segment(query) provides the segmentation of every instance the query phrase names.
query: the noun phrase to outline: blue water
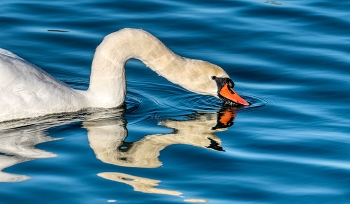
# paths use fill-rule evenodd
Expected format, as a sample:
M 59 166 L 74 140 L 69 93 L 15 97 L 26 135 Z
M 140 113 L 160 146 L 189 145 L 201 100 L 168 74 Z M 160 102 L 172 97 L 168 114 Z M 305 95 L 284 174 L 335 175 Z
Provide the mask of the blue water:
M 279 0 L 197 1 L 150 1 L 136 0 L 128 1 L 100 0 L 71 1 L 65 0 L 49 1 L 1 0 L 0 5 L 0 47 L 13 52 L 75 88 L 84 89 L 88 87 L 91 61 L 95 49 L 105 35 L 125 27 L 141 28 L 155 35 L 177 54 L 187 57 L 205 60 L 223 67 L 235 82 L 237 92 L 250 102 L 251 106 L 239 109 L 222 109 L 220 101 L 212 97 L 198 95 L 187 91 L 158 76 L 138 60 L 130 60 L 127 64 L 128 95 L 125 108 L 46 117 L 4 125 L 0 131 L 0 203 L 180 203 L 195 202 L 224 203 L 349 203 L 350 197 L 350 114 L 348 90 L 350 86 L 350 5 L 349 1 L 316 0 L 302 1 Z M 222 117 L 229 117 L 234 123 L 231 127 L 213 129 Z

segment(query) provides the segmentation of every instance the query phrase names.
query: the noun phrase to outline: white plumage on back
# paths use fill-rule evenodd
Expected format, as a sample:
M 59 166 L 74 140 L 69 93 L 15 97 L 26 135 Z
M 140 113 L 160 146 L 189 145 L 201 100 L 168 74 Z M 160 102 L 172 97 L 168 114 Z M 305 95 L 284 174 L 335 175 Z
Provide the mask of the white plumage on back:
M 29 63 L 21 58 L 6 50 L 0 49 L 0 121 L 20 118 L 33 117 L 59 112 L 68 112 L 77 111 L 82 108 L 85 103 L 81 95 L 62 82 L 57 80 L 44 71 Z

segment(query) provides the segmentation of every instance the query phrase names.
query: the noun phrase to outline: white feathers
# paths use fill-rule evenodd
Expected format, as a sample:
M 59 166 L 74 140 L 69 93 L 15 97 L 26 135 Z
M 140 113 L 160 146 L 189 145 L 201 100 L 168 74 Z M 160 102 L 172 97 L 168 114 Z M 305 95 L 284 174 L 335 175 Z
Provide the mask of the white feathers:
M 170 51 L 162 42 L 152 35 L 145 31 L 137 29 L 123 29 L 105 37 L 102 43 L 97 47 L 92 64 L 92 70 L 90 80 L 90 85 L 88 91 L 74 90 L 64 83 L 55 79 L 43 70 L 33 65 L 14 54 L 6 50 L 0 49 L 0 121 L 42 116 L 47 114 L 78 111 L 85 108 L 91 107 L 108 108 L 117 107 L 123 104 L 125 99 L 126 91 L 125 73 L 124 66 L 127 60 L 131 58 L 136 58 L 141 60 L 150 68 L 170 81 L 179 85 L 191 91 L 202 94 L 217 96 L 217 86 L 210 76 L 229 77 L 220 67 L 203 61 L 187 59 L 179 56 Z

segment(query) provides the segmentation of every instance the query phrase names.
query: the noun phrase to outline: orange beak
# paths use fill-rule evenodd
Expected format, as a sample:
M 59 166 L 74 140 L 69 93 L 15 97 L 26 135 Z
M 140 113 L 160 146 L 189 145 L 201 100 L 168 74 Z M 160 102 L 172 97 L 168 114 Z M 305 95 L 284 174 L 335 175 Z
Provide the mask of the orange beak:
M 249 103 L 238 95 L 231 87 L 230 89 L 227 83 L 226 83 L 220 91 L 219 94 L 223 97 L 232 101 L 239 104 L 247 106 L 248 104 L 249 106 Z

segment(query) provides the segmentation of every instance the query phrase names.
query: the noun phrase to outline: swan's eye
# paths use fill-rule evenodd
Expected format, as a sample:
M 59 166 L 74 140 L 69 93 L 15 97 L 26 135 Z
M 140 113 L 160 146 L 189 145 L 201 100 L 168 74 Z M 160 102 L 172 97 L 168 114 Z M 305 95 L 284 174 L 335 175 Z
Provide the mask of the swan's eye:
M 234 84 L 235 85 L 233 81 L 231 80 L 229 80 L 228 84 L 230 88 L 234 88 Z

